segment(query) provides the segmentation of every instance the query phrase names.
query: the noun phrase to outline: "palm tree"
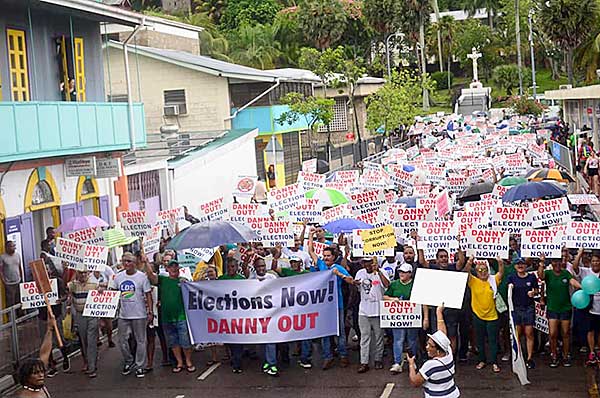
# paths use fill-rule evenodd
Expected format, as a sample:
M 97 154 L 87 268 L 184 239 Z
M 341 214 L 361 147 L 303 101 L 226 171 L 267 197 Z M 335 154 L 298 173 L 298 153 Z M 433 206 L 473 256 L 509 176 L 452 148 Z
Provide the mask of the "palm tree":
M 491 28 L 495 27 L 494 26 L 494 18 L 495 12 L 499 7 L 499 0 L 462 0 L 462 9 L 470 15 L 474 15 L 478 9 L 487 9 L 488 23 Z
M 405 21 L 409 32 L 414 32 L 416 26 L 418 30 L 418 45 L 420 52 L 421 75 L 424 84 L 426 73 L 427 73 L 426 66 L 427 59 L 426 55 L 425 34 L 425 24 L 428 20 L 429 16 L 430 8 L 429 0 L 406 0 L 405 4 L 407 8 L 405 15 Z M 423 86 L 423 110 L 427 111 L 430 107 L 429 98 L 429 91 Z
M 277 59 L 280 55 L 279 44 L 275 38 L 275 33 L 272 26 L 259 24 L 252 26 L 243 23 L 237 30 L 232 32 L 229 41 L 231 44 L 231 49 L 230 56 L 233 61 L 248 66 L 263 69 L 271 69 L 275 67 Z
M 434 30 L 441 39 L 441 43 L 442 55 L 447 61 L 448 83 L 448 89 L 451 90 L 451 61 L 453 53 L 453 49 L 454 45 L 453 41 L 455 36 L 457 27 L 454 18 L 449 15 L 444 15 L 439 21 L 432 25 L 432 30 Z
M 227 4 L 226 0 L 194 0 L 193 4 L 194 4 L 193 8 L 198 12 L 206 13 L 210 18 L 214 24 L 219 24 L 222 14 Z
M 586 83 L 591 83 L 597 79 L 596 71 L 600 65 L 600 31 L 596 28 L 594 34 L 578 48 L 575 54 L 575 61 L 584 71 Z
M 322 50 L 334 46 L 341 38 L 347 26 L 347 13 L 342 4 L 339 0 L 304 0 L 299 7 L 298 18 L 299 28 L 304 34 L 307 40 L 311 42 L 317 49 Z
M 441 32 L 438 29 L 437 32 L 437 39 L 438 53 L 438 57 L 440 72 L 444 71 L 443 70 L 442 46 Z M 434 11 L 436 17 L 436 21 L 440 22 L 440 16 L 439 9 L 438 0 L 431 0 L 431 4 Z

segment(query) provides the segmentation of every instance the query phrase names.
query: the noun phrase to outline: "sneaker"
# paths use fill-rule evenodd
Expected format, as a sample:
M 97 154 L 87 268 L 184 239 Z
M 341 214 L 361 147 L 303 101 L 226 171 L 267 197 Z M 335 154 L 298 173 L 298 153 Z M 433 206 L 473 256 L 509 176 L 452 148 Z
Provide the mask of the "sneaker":
M 51 378 L 55 377 L 58 373 L 57 369 L 55 368 L 50 368 L 47 372 L 46 376 L 49 378 Z
M 580 353 L 588 353 L 588 348 L 586 346 L 582 346 L 579 350 Z
M 591 352 L 588 354 L 588 358 L 586 362 L 586 366 L 593 366 L 597 364 L 597 358 L 595 353 Z
M 70 363 L 70 358 L 67 356 L 66 355 L 63 359 L 62 368 L 63 372 L 66 372 L 70 371 L 71 366 Z
M 560 364 L 558 359 L 556 357 L 552 357 L 551 360 L 550 365 L 548 365 L 552 368 L 557 368 L 559 365 Z
M 262 369 L 263 373 L 267 373 L 270 367 L 270 365 L 269 364 L 265 362 L 262 367 Z
M 391 373 L 396 374 L 401 373 L 402 371 L 402 367 L 400 364 L 396 363 L 395 362 L 389 370 Z
M 279 376 L 278 368 L 274 365 L 273 365 L 269 367 L 266 372 L 269 375 L 275 377 Z
M 325 361 L 324 359 L 322 366 L 322 370 L 327 370 L 333 367 L 334 365 L 334 360 L 332 359 L 326 359 Z
M 365 373 L 369 371 L 370 369 L 368 364 L 361 364 L 359 367 L 357 372 L 360 373 Z
M 502 356 L 501 360 L 504 362 L 506 362 L 510 361 L 510 353 L 506 353 Z
M 96 378 L 97 376 L 97 372 L 95 371 L 93 371 L 89 373 L 88 376 L 90 378 Z
M 359 337 L 356 335 L 355 334 L 352 338 L 353 343 L 354 342 L 358 342 L 359 341 Z
M 240 374 L 242 373 L 242 369 L 238 368 L 233 368 L 232 371 L 234 374 Z
M 132 372 L 133 368 L 133 364 L 129 364 L 128 366 L 127 364 L 123 367 L 122 374 L 123 375 L 128 375 Z
M 527 370 L 528 369 L 535 369 L 535 362 L 532 360 L 528 360 L 526 363 Z
M 572 365 L 571 359 L 570 355 L 563 359 L 562 364 L 565 367 L 571 367 Z
M 137 378 L 143 378 L 145 377 L 145 373 L 144 369 L 139 368 L 138 370 L 137 368 L 135 373 Z
M 298 361 L 299 366 L 305 369 L 311 369 L 312 367 L 312 363 L 309 361 L 304 362 L 300 360 L 301 361 Z
M 375 369 L 380 370 L 378 369 L 383 369 L 383 363 L 380 361 L 375 361 L 374 366 Z

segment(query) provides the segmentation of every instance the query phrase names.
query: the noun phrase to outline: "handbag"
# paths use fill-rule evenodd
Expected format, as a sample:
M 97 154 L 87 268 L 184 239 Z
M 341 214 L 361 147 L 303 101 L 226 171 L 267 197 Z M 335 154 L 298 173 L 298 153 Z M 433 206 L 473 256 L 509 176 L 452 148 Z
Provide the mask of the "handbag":
M 504 300 L 500 294 L 497 294 L 495 300 L 496 309 L 499 314 L 506 312 L 508 309 L 507 305 Z
M 77 338 L 76 337 L 72 330 L 72 316 L 70 312 L 63 318 L 62 324 L 63 328 L 63 335 L 66 340 L 74 340 Z

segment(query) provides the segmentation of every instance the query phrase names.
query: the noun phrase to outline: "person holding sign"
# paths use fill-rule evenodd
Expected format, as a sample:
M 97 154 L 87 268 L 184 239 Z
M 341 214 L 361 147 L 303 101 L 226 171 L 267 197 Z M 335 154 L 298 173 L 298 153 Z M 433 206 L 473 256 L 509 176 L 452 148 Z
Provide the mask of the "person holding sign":
M 338 306 L 338 321 L 339 325 L 338 348 L 338 352 L 340 356 L 340 366 L 347 367 L 349 363 L 346 341 L 344 315 L 344 307 L 342 289 L 342 281 L 352 285 L 357 285 L 360 283 L 354 280 L 347 270 L 340 265 L 335 263 L 336 259 L 336 251 L 331 247 L 326 247 L 323 251 L 323 259 L 319 258 L 314 250 L 313 237 L 316 231 L 314 227 L 311 227 L 308 243 L 309 254 L 317 268 L 311 266 L 311 271 L 332 271 L 337 278 Z M 322 355 L 323 359 L 322 370 L 330 369 L 334 364 L 333 354 L 331 344 L 331 338 L 330 336 L 322 338 Z
M 552 359 L 551 358 L 550 368 L 557 368 L 560 363 L 558 357 L 558 340 L 559 328 L 562 339 L 563 354 L 562 361 L 563 366 L 567 367 L 571 367 L 570 344 L 570 334 L 572 310 L 569 287 L 572 286 L 577 289 L 581 288 L 580 283 L 574 278 L 570 272 L 562 268 L 562 259 L 551 259 L 551 263 L 552 269 L 546 270 L 545 256 L 541 255 L 538 270 L 538 277 L 545 282 L 546 289 L 547 313 L 549 324 L 549 329 L 550 347 Z
M 437 326 L 437 331 L 432 334 L 428 334 L 428 339 L 425 347 L 429 358 L 417 372 L 415 355 L 408 357 L 409 367 L 409 379 L 411 384 L 415 387 L 423 386 L 424 393 L 426 398 L 456 398 L 460 396 L 460 392 L 454 381 L 455 369 L 451 343 L 446 333 L 446 328 L 443 316 L 443 305 L 436 308 Z
M 527 272 L 525 259 L 519 257 L 515 261 L 515 266 L 516 272 L 508 276 L 508 286 L 513 288 L 512 297 L 514 307 L 513 316 L 518 336 L 526 335 L 527 355 L 526 365 L 528 369 L 535 369 L 535 363 L 532 358 L 534 350 L 534 346 L 535 304 L 534 297 L 539 293 L 537 277 Z
M 409 355 L 416 355 L 418 351 L 418 346 L 419 328 L 392 328 L 393 338 L 393 347 L 394 363 L 389 371 L 394 374 L 402 372 L 403 354 L 404 342 L 407 341 Z M 398 267 L 398 278 L 391 283 L 384 295 L 384 300 L 391 300 L 399 302 L 409 300 L 413 284 L 413 280 L 412 276 L 413 268 L 410 264 L 405 263 Z M 423 329 L 427 330 L 429 326 L 429 320 L 427 307 L 425 306 L 423 324 Z
M 67 313 L 74 307 L 73 317 L 76 333 L 79 339 L 84 361 L 83 372 L 87 374 L 89 378 L 93 378 L 97 377 L 97 346 L 99 327 L 98 317 L 84 317 L 83 312 L 88 295 L 90 291 L 107 287 L 89 281 L 89 271 L 76 271 L 75 279 L 68 284 L 69 294 L 67 302 Z
M 361 297 L 359 309 L 358 321 L 361 335 L 360 344 L 360 360 L 361 364 L 357 373 L 366 373 L 369 369 L 369 361 L 371 341 L 371 334 L 373 333 L 375 340 L 374 365 L 375 369 L 383 369 L 383 363 L 382 361 L 384 348 L 384 333 L 380 326 L 379 315 L 379 303 L 383 298 L 385 290 L 389 287 L 389 282 L 386 276 L 378 267 L 374 260 L 374 257 L 364 257 L 361 261 L 363 268 L 356 273 L 355 280 L 358 284 Z
M 492 364 L 492 369 L 494 373 L 500 373 L 500 368 L 497 363 L 498 343 L 498 313 L 496 309 L 496 298 L 498 294 L 498 286 L 502 280 L 504 272 L 504 263 L 502 259 L 497 258 L 498 266 L 498 272 L 492 276 L 489 271 L 489 265 L 479 263 L 476 267 L 476 277 L 470 273 L 475 258 L 470 257 L 466 264 L 464 271 L 469 273 L 468 286 L 471 290 L 471 304 L 473 312 L 473 324 L 475 329 L 479 358 L 479 362 L 476 366 L 476 369 L 481 370 L 486 366 L 486 352 L 485 341 L 487 336 L 490 350 L 490 361 Z
M 239 268 L 239 264 L 237 260 L 232 257 L 228 257 L 226 261 L 226 273 L 218 277 L 218 280 L 245 280 L 247 279 L 238 272 Z M 231 361 L 232 369 L 233 373 L 238 374 L 242 374 L 241 363 L 244 348 L 243 344 L 228 344 L 229 349 L 231 354 Z

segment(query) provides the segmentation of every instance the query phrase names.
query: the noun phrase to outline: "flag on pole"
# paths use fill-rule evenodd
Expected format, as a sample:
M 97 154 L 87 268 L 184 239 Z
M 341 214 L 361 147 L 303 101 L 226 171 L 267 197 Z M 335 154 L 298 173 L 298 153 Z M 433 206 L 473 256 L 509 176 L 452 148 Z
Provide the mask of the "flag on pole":
M 517 334 L 514 322 L 513 315 L 514 310 L 512 296 L 512 290 L 513 286 L 509 285 L 508 295 L 509 309 L 509 320 L 511 336 L 512 360 L 512 370 L 517 376 L 522 385 L 526 385 L 530 383 L 527 377 L 527 370 L 519 341 L 519 337 Z

